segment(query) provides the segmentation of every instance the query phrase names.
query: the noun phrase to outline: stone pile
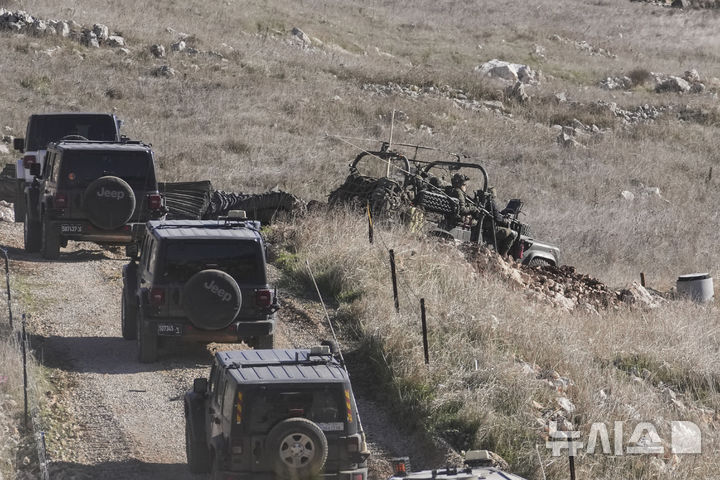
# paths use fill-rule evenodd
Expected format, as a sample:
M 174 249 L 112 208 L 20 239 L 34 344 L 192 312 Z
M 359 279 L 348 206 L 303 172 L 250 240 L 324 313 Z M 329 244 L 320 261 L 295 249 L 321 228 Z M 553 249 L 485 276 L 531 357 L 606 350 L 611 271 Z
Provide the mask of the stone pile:
M 24 11 L 10 11 L 0 7 L 0 31 L 8 31 L 39 36 L 57 36 L 71 39 L 92 48 L 97 48 L 104 46 L 120 48 L 125 47 L 125 41 L 123 37 L 116 33 L 110 31 L 108 27 L 102 24 L 96 24 L 91 27 L 85 27 L 72 20 L 68 21 L 62 20 L 45 20 L 35 17 Z
M 697 70 L 693 69 L 685 72 L 682 77 L 678 76 L 668 75 L 660 73 L 650 73 L 655 82 L 655 91 L 658 93 L 666 92 L 687 93 L 702 93 L 706 89 L 705 84 L 701 82 L 700 76 Z
M 617 89 L 628 90 L 633 87 L 633 80 L 626 76 L 621 77 L 608 77 L 600 83 L 601 87 L 608 90 L 619 90 Z
M 598 280 L 575 271 L 574 267 L 566 265 L 561 266 L 527 267 L 512 259 L 505 259 L 483 245 L 462 245 L 462 249 L 467 259 L 479 273 L 490 273 L 499 275 L 526 292 L 527 296 L 560 309 L 568 311 L 579 309 L 595 313 L 601 310 L 616 308 L 627 305 L 643 308 L 657 308 L 665 299 L 656 292 L 648 290 L 636 284 L 620 290 L 613 290 Z

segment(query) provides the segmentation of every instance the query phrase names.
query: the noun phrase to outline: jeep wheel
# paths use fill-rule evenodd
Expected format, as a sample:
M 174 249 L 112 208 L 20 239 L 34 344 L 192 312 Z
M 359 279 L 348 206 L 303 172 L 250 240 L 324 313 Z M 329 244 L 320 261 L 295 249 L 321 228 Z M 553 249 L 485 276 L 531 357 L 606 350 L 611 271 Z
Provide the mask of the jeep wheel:
M 53 227 L 47 217 L 43 217 L 42 225 L 41 254 L 44 258 L 52 260 L 59 258 L 60 250 L 60 244 L 61 240 L 59 231 Z
M 531 267 L 541 267 L 552 266 L 551 262 L 544 258 L 535 257 L 528 262 L 527 265 Z
M 123 287 L 121 301 L 121 321 L 122 335 L 125 340 L 133 340 L 137 339 L 137 312 L 135 306 L 128 301 L 127 295 L 125 290 Z
M 138 360 L 142 363 L 152 363 L 157 361 L 158 357 L 158 338 L 157 333 L 145 325 L 142 313 L 139 313 L 137 320 L 137 334 L 138 356 Z
M 190 473 L 206 473 L 210 472 L 210 453 L 207 444 L 202 441 L 198 441 L 194 439 L 190 427 L 189 421 L 186 421 L 186 426 L 185 430 L 186 436 L 186 455 Z
M 31 220 L 26 211 L 23 229 L 24 237 L 24 250 L 28 253 L 35 253 L 40 250 L 42 241 L 42 227 L 39 221 Z
M 240 310 L 242 302 L 242 296 L 239 286 L 232 276 L 222 271 L 209 269 L 197 273 L 190 278 L 184 286 L 182 292 L 182 306 L 187 316 L 196 327 L 209 330 L 218 330 L 227 327 L 237 316 Z
M 21 222 L 25 219 L 27 211 L 24 188 L 25 184 L 25 180 L 17 180 L 17 191 L 15 201 L 13 204 L 14 214 L 14 220 L 16 223 Z
M 105 176 L 97 179 L 89 184 L 83 196 L 83 207 L 91 223 L 98 228 L 106 230 L 112 230 L 122 227 L 131 219 L 136 207 L 136 199 L 133 191 L 129 184 L 120 178 L 112 176 Z
M 326 437 L 318 425 L 304 418 L 289 418 L 277 424 L 269 433 L 267 437 L 268 452 L 272 455 L 271 459 L 275 472 L 280 479 L 304 480 L 312 478 L 320 472 L 324 466 L 328 455 L 328 445 Z
M 254 337 L 250 340 L 249 345 L 254 349 L 274 349 L 274 335 L 270 335 L 261 335 Z

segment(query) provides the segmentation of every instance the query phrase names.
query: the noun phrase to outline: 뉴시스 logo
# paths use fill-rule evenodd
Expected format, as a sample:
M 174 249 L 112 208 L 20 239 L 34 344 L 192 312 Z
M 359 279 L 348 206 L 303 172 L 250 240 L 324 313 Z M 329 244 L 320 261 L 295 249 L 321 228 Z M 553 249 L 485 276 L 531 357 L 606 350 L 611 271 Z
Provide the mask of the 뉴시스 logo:
M 655 426 L 649 422 L 639 422 L 635 424 L 631 434 L 626 443 L 624 441 L 625 422 L 619 421 L 614 422 L 613 429 L 613 443 L 611 448 L 610 438 L 606 424 L 601 422 L 592 423 L 587 439 L 587 445 L 582 440 L 582 431 L 557 431 L 557 422 L 551 421 L 549 425 L 549 432 L 550 438 L 546 443 L 546 447 L 552 450 L 552 456 L 568 455 L 575 456 L 583 448 L 588 455 L 596 454 L 596 450 L 600 449 L 600 454 L 617 456 L 628 455 L 657 454 L 665 454 L 667 444 L 672 454 L 700 454 L 702 445 L 701 432 L 699 428 L 695 423 L 687 421 L 670 421 L 670 442 L 664 442 Z M 561 453 L 567 449 L 567 454 Z
M 232 295 L 227 291 L 215 284 L 214 280 L 209 281 L 204 284 L 204 288 L 208 290 L 212 293 L 218 296 L 222 301 L 227 302 L 232 299 Z
M 96 192 L 98 197 L 103 198 L 110 198 L 114 199 L 119 200 L 123 199 L 126 195 L 124 191 L 115 191 L 109 190 L 103 187 Z

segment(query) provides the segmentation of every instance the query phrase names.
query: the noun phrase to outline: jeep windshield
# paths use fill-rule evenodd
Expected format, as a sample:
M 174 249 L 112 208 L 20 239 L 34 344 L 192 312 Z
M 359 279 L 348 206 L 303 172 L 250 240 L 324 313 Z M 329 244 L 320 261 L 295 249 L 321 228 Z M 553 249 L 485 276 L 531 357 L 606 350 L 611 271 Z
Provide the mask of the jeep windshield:
M 248 414 L 251 431 L 260 433 L 269 431 L 275 424 L 287 418 L 296 417 L 302 417 L 317 423 L 324 432 L 343 432 L 345 428 L 345 422 L 347 418 L 347 409 L 344 399 L 344 393 L 341 385 L 325 386 L 312 385 L 312 387 L 274 388 L 270 387 L 265 390 L 251 390 L 246 398 L 250 398 Z
M 66 188 L 85 188 L 95 179 L 105 176 L 114 176 L 123 179 L 135 190 L 157 190 L 152 157 L 147 151 L 85 151 L 79 150 L 77 151 L 65 151 L 59 175 L 59 182 Z
M 45 149 L 49 142 L 57 141 L 68 135 L 78 135 L 94 141 L 118 141 L 118 135 L 117 126 L 112 115 L 50 115 L 48 116 L 33 116 L 30 121 L 29 134 L 27 141 L 27 151 L 34 151 Z
M 240 284 L 251 284 L 264 285 L 266 281 L 262 260 L 263 256 L 260 244 L 252 240 L 227 239 L 203 240 L 172 242 L 167 245 L 165 252 L 163 279 L 168 282 L 183 282 L 188 280 L 192 275 L 203 270 L 212 269 L 220 270 L 229 274 Z

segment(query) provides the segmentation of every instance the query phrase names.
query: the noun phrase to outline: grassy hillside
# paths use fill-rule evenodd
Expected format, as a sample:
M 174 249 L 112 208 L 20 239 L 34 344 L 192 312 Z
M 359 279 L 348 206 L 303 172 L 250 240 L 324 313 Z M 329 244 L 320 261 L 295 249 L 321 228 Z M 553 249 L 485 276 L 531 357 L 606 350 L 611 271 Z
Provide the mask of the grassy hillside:
M 164 180 L 211 179 L 219 188 L 258 192 L 277 185 L 306 199 L 322 199 L 345 178 L 348 162 L 360 151 L 348 143 L 328 140 L 326 134 L 387 140 L 393 108 L 408 116 L 394 125 L 394 140 L 429 145 L 482 158 L 501 199 L 523 197 L 528 221 L 538 236 L 560 246 L 563 261 L 612 285 L 625 285 L 645 271 L 650 285 L 669 289 L 679 274 L 705 270 L 717 276 L 720 261 L 713 244 L 718 225 L 720 45 L 720 17 L 715 10 L 678 10 L 625 0 L 508 2 L 367 1 L 246 1 L 102 2 L 98 0 L 53 2 L 0 0 L 0 7 L 25 10 L 38 17 L 72 20 L 84 25 L 102 23 L 125 37 L 129 55 L 108 46 L 93 50 L 67 38 L 20 36 L 0 31 L 0 124 L 21 135 L 27 115 L 37 111 L 78 110 L 114 111 L 126 121 L 126 134 L 153 143 Z M 520 360 L 575 382 L 569 394 L 577 406 L 577 425 L 639 417 L 699 419 L 699 408 L 717 409 L 717 311 L 680 303 L 652 312 L 637 310 L 565 314 L 525 301 L 494 278 L 472 274 L 454 251 L 404 238 L 403 232 L 393 232 L 393 241 L 429 261 L 408 260 L 406 275 L 432 300 L 436 322 L 449 318 L 434 344 L 458 344 L 457 348 L 432 353 L 444 359 L 428 373 L 421 370 L 416 344 L 406 345 L 404 318 L 387 318 L 387 304 L 378 305 L 382 267 L 359 244 L 362 226 L 350 220 L 311 220 L 293 227 L 300 239 L 286 247 L 315 258 L 362 296 L 343 297 L 361 339 L 374 334 L 390 361 L 390 377 L 420 390 L 416 398 L 435 429 L 446 418 L 460 418 L 473 444 L 497 448 L 526 476 L 541 478 L 533 448 L 542 430 L 533 417 L 531 398 L 546 406 L 554 402 L 553 391 L 536 378 L 522 374 Z M 417 91 L 458 89 L 471 100 L 501 100 L 504 85 L 479 76 L 473 68 L 493 58 L 527 64 L 543 73 L 539 86 L 528 87 L 529 103 L 504 102 L 505 113 L 467 109 L 445 94 L 377 93 L 391 82 Z M 651 472 L 648 457 L 592 458 L 579 463 L 595 478 L 637 477 L 690 478 L 710 477 L 718 461 L 707 455 L 680 459 L 679 466 Z M 679 75 L 696 68 L 706 89 L 700 93 L 655 93 L 649 72 Z M 576 119 L 603 132 L 577 137 L 583 147 L 569 150 L 557 145 L 554 125 L 571 126 Z M 631 112 L 644 105 L 664 111 L 654 122 L 628 123 L 597 103 L 602 101 Z M 626 75 L 637 80 L 628 90 L 603 90 L 601 80 Z M 661 393 L 668 384 L 690 406 L 683 410 Z M 196 53 L 170 51 L 182 32 Z M 168 57 L 155 59 L 148 47 L 163 43 Z M 299 41 L 290 32 L 296 26 L 310 36 L 310 44 Z M 154 73 L 161 64 L 174 68 L 174 77 Z M 316 236 L 319 228 L 336 228 L 332 236 Z M 352 139 L 353 144 L 367 149 L 375 144 Z M 468 370 L 475 358 L 480 362 L 480 373 Z M 486 321 L 494 315 L 500 324 L 491 330 Z M 643 195 L 646 187 L 657 187 L 660 194 Z M 636 194 L 632 202 L 621 197 L 622 190 Z M 0 155 L 8 163 L 15 155 Z

